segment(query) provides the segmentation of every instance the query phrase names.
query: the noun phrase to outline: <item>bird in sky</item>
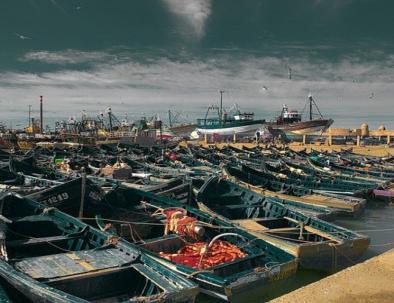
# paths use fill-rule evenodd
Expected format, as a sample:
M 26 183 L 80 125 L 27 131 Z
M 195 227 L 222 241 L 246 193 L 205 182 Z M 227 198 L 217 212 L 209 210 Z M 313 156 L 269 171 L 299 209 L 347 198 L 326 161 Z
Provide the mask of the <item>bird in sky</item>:
M 369 97 L 369 99 L 373 99 L 375 95 L 374 96 L 374 92 L 373 91 Z
M 30 40 L 33 38 L 26 36 L 22 35 L 15 32 L 15 35 L 19 38 L 23 40 Z
M 268 88 L 266 86 L 262 86 L 262 90 L 264 91 L 268 91 Z

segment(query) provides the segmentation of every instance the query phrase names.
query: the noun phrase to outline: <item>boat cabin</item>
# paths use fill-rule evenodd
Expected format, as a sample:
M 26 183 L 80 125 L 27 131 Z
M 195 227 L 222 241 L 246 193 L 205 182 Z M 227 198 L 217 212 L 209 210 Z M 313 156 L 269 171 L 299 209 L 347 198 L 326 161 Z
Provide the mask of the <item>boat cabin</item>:
M 280 124 L 286 124 L 298 122 L 301 122 L 302 118 L 301 114 L 298 111 L 294 110 L 289 111 L 289 110 L 286 104 L 284 104 L 282 110 L 281 114 L 277 119 L 277 123 Z
M 243 121 L 247 120 L 248 121 L 254 120 L 254 113 L 236 113 L 238 114 L 234 115 L 234 119 L 238 121 Z

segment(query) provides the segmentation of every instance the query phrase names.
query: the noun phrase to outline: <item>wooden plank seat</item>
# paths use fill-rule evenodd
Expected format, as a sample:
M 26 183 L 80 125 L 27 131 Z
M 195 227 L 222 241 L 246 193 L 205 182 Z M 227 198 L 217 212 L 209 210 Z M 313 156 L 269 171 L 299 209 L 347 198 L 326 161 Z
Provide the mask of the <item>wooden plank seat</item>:
M 242 196 L 242 192 L 237 193 L 233 192 L 229 192 L 229 193 L 222 194 L 221 197 L 226 198 L 235 198 L 240 197 Z
M 291 232 L 298 231 L 301 229 L 297 227 L 284 227 L 282 228 L 277 228 L 269 229 L 269 232 Z
M 46 237 L 34 238 L 30 238 L 15 240 L 7 241 L 6 246 L 11 248 L 12 247 L 29 246 L 36 245 L 44 243 L 54 243 L 64 241 L 72 240 L 84 237 L 90 228 L 87 225 L 84 229 L 79 232 L 71 234 L 56 236 Z
M 256 231 L 264 231 L 269 230 L 268 228 L 258 223 L 258 221 L 256 221 L 260 219 L 240 219 L 236 220 L 232 220 L 232 222 L 237 224 L 247 229 L 247 230 Z

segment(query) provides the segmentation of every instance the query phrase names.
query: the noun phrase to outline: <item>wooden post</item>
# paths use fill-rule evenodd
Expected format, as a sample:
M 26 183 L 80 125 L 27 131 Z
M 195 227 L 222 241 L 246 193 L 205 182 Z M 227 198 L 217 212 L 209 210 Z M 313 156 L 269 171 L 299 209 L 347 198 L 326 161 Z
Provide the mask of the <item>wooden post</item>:
M 333 129 L 329 128 L 328 133 L 328 145 L 331 146 L 332 144 L 332 130 Z
M 390 135 L 387 135 L 387 144 L 390 145 L 391 143 L 391 139 Z
M 206 132 L 204 135 L 204 141 L 207 145 L 208 141 L 208 135 Z
M 357 141 L 356 145 L 359 146 L 360 146 L 360 141 L 361 143 L 360 136 L 361 135 L 357 135 Z
M 79 214 L 79 218 L 83 218 L 84 208 L 85 199 L 86 185 L 86 174 L 83 170 L 82 172 L 81 185 L 81 196 L 80 205 Z
M 236 143 L 237 141 L 237 136 L 235 132 L 233 135 L 233 142 Z
M 303 137 L 303 143 L 305 146 L 306 142 L 306 134 L 304 134 Z

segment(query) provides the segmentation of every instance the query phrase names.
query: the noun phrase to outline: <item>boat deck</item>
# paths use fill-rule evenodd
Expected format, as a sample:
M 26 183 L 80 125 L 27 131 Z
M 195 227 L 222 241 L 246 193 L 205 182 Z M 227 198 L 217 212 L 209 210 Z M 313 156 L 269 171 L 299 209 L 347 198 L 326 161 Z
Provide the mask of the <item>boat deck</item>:
M 135 256 L 128 255 L 118 249 L 106 249 L 104 250 L 92 250 L 76 251 L 68 253 L 63 253 L 54 255 L 26 258 L 21 261 L 15 263 L 15 267 L 19 270 L 27 274 L 34 279 L 49 280 L 92 272 L 96 272 L 107 269 L 114 268 L 118 268 L 133 261 Z

